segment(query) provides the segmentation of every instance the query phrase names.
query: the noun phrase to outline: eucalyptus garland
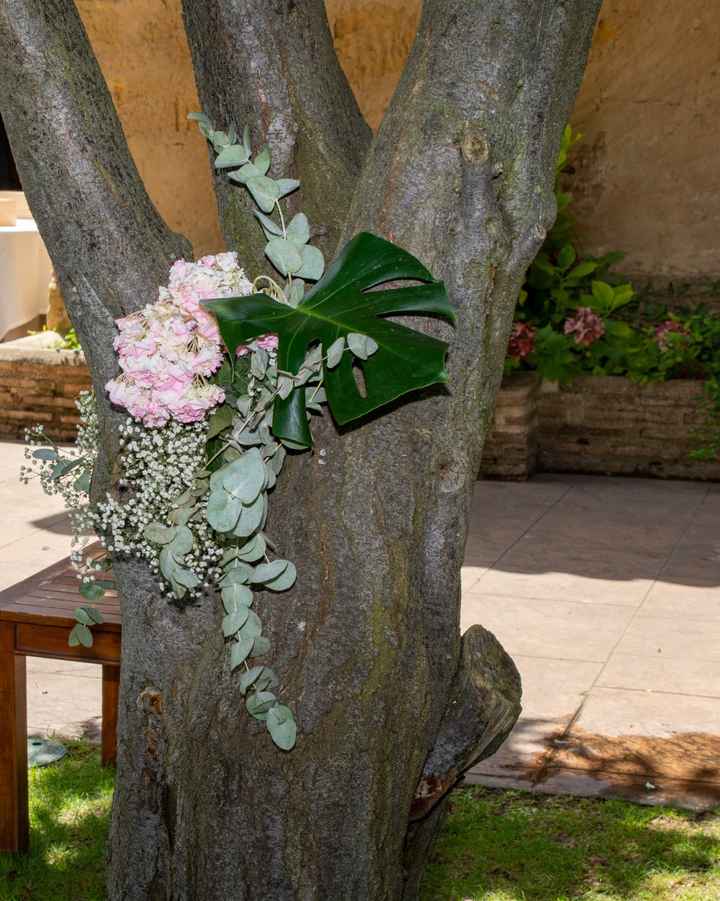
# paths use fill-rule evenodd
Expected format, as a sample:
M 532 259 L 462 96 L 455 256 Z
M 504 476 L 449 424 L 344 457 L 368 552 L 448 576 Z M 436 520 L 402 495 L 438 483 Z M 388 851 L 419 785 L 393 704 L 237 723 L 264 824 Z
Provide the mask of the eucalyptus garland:
M 409 392 L 445 380 L 446 343 L 386 318 L 394 314 L 431 315 L 455 321 L 444 287 L 413 255 L 378 237 L 362 232 L 346 245 L 326 272 L 322 251 L 311 243 L 312 229 L 304 212 L 289 217 L 281 201 L 299 188 L 298 180 L 272 177 L 269 147 L 252 154 L 249 129 L 218 131 L 203 113 L 192 114 L 215 153 L 215 167 L 248 191 L 266 239 L 265 253 L 277 274 L 259 274 L 250 282 L 233 252 L 205 257 L 196 262 L 176 261 L 155 302 L 118 321 L 117 349 L 121 373 L 106 386 L 112 402 L 130 413 L 121 429 L 120 478 L 112 492 L 95 505 L 85 502 L 97 453 L 97 419 L 92 397 L 80 398 L 81 426 L 77 448 L 69 451 L 47 442 L 42 430 L 32 432 L 23 479 L 38 474 L 46 491 L 63 493 L 72 510 L 80 548 L 82 533 L 97 533 L 110 558 L 143 559 L 157 576 L 159 587 L 173 603 L 197 603 L 218 592 L 223 606 L 222 631 L 228 648 L 229 666 L 240 673 L 238 687 L 250 716 L 263 722 L 276 746 L 289 751 L 297 740 L 294 712 L 278 698 L 279 676 L 263 660 L 271 650 L 259 613 L 270 592 L 288 591 L 297 581 L 296 565 L 276 553 L 283 537 L 267 535 L 268 502 L 288 455 L 312 448 L 311 419 L 327 405 L 338 425 L 353 421 Z M 89 602 L 100 600 L 110 582 L 100 574 L 108 564 L 75 553 L 81 592 Z M 78 608 L 70 643 L 92 644 L 92 625 L 102 617 L 90 603 Z M 380 284 L 405 278 L 421 283 L 374 292 Z M 352 367 L 362 368 L 364 387 L 359 388 Z

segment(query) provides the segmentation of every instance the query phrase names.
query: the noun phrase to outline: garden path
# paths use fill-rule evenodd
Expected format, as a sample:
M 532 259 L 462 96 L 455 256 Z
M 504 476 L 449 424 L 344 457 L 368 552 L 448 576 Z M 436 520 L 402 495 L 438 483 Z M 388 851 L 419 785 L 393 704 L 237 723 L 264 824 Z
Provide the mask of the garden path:
M 494 632 L 515 660 L 524 680 L 524 710 L 514 732 L 498 754 L 470 770 L 469 781 L 550 792 L 629 797 L 647 802 L 673 802 L 698 808 L 720 804 L 720 484 L 545 474 L 525 483 L 483 481 L 476 486 L 463 578 L 462 626 L 480 623 Z M 17 478 L 23 447 L 0 442 L 0 590 L 69 554 L 68 530 L 60 498 L 44 498 L 37 483 L 22 487 Z M 99 736 L 100 670 L 92 665 L 28 658 L 29 729 L 32 734 Z

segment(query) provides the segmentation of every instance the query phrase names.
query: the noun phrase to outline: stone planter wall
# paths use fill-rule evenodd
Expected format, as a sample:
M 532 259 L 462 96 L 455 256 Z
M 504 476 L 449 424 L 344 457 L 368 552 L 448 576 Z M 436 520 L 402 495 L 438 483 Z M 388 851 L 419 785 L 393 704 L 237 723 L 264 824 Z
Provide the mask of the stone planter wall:
M 75 439 L 78 417 L 75 402 L 78 394 L 90 387 L 90 376 L 81 352 L 39 348 L 24 344 L 29 338 L 0 344 L 0 438 L 23 440 L 26 429 L 41 423 L 50 437 L 57 441 L 71 441 Z
M 535 374 L 513 375 L 505 381 L 499 395 L 494 428 L 484 456 L 482 475 L 503 478 L 524 478 L 536 471 L 634 475 L 673 478 L 720 480 L 720 462 L 702 462 L 691 460 L 688 454 L 698 444 L 692 433 L 704 423 L 702 381 L 680 380 L 642 385 L 621 377 L 582 377 L 565 386 L 540 381 Z M 527 448 L 526 458 L 521 460 L 522 446 Z M 527 424 L 521 439 L 520 423 Z

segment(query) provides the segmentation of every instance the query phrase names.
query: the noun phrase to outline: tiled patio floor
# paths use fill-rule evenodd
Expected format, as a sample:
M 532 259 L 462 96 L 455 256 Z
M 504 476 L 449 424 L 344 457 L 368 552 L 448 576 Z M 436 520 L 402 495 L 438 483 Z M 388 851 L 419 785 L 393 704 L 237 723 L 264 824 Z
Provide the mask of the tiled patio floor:
M 597 477 L 543 476 L 524 484 L 485 482 L 477 484 L 465 569 L 462 614 L 463 628 L 478 622 L 493 631 L 516 661 L 524 683 L 524 712 L 514 732 L 498 754 L 474 768 L 469 779 L 487 784 L 675 802 L 700 807 L 720 804 L 720 485 Z
M 524 712 L 513 734 L 498 754 L 474 768 L 469 779 L 487 784 L 638 798 L 644 801 L 670 800 L 693 806 L 720 804 L 720 485 L 597 477 L 543 476 L 526 483 L 480 482 L 477 486 L 463 578 L 462 628 L 478 622 L 494 632 L 515 660 L 524 680 Z M 21 486 L 16 477 L 23 453 L 19 445 L 0 443 L 0 589 L 67 555 L 69 542 L 60 500 L 43 498 L 38 485 Z M 29 724 L 35 733 L 97 734 L 100 699 L 99 669 L 94 666 L 30 659 L 28 668 Z

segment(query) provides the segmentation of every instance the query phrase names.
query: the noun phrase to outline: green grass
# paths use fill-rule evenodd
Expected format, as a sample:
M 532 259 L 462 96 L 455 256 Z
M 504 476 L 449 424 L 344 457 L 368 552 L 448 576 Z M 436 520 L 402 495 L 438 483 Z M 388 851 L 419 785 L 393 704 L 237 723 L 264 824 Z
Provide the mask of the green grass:
M 424 882 L 422 901 L 571 901 L 720 901 L 720 813 L 695 815 L 666 808 L 651 808 L 618 801 L 603 801 L 472 788 L 455 792 L 451 804 L 451 811 L 433 851 Z
M 698 816 L 663 808 L 641 807 L 630 803 L 532 795 L 472 788 L 455 792 L 444 828 L 432 853 L 423 888 L 422 901 L 674 901 L 720 901 L 720 813 Z M 66 742 L 71 753 L 58 764 L 30 772 L 31 824 L 31 854 L 24 856 L 0 855 L 0 901 L 103 901 L 104 859 L 114 771 L 100 768 L 98 751 L 81 742 Z
M 70 753 L 60 762 L 44 768 L 30 770 L 29 781 L 31 825 L 31 852 L 27 855 L 0 854 L 0 901 L 103 901 L 105 847 L 113 788 L 114 770 L 100 767 L 99 751 L 86 743 L 63 740 Z

